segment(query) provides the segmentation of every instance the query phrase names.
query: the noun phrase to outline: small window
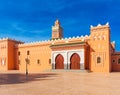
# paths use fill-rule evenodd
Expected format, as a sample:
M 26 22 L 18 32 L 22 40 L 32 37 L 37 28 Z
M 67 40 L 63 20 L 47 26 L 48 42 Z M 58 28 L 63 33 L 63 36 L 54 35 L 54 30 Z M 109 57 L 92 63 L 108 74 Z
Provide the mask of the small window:
M 115 63 L 115 60 L 112 60 L 113 63 Z
M 27 51 L 27 55 L 30 55 L 30 53 L 31 52 Z
M 101 63 L 101 58 L 99 57 L 97 57 L 97 62 L 98 64 Z
M 3 57 L 1 60 L 1 65 L 5 65 L 6 61 L 5 57 L 4 59 Z
M 18 52 L 19 57 L 20 56 L 20 52 Z
M 118 64 L 120 64 L 120 57 L 118 60 Z
M 37 63 L 38 64 L 40 64 L 40 60 L 38 58 Z
M 51 64 L 51 59 L 49 59 L 49 64 Z

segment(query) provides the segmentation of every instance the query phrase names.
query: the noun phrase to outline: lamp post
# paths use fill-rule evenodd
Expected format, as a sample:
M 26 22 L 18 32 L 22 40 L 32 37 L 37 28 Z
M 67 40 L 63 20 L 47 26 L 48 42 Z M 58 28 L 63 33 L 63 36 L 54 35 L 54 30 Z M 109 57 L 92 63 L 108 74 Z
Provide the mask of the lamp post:
M 28 75 L 28 65 L 29 61 L 28 56 L 26 59 L 25 57 L 26 65 L 26 75 Z
M 28 70 L 29 58 L 28 60 L 29 51 L 27 51 L 27 58 L 25 58 L 26 64 L 26 75 L 28 75 Z

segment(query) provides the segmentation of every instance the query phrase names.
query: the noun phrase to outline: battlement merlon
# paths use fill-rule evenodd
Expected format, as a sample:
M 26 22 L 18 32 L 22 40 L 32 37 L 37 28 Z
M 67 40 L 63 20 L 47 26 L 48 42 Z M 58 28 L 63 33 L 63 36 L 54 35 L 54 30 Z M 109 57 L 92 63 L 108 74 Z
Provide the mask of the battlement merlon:
M 6 38 L 2 38 L 1 37 L 0 42 L 3 41 L 11 41 L 15 42 L 19 44 L 22 43 L 20 44 L 24 43 L 24 42 L 13 39 L 11 39 L 7 37 Z
M 91 24 L 90 29 L 92 31 L 100 29 L 109 29 L 110 27 L 108 22 L 104 25 L 99 24 L 96 26 L 92 26 Z

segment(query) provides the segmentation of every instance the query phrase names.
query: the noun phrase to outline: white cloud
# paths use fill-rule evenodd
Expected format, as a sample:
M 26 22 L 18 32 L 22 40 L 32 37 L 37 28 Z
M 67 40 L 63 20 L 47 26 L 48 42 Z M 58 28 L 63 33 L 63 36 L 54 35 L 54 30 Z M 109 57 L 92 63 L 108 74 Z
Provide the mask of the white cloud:
M 33 30 L 29 31 L 29 33 L 33 33 L 38 34 L 48 33 L 49 29 L 42 29 L 38 30 Z
M 19 26 L 20 25 L 15 23 L 11 25 L 13 29 L 21 32 L 26 32 L 27 30 Z

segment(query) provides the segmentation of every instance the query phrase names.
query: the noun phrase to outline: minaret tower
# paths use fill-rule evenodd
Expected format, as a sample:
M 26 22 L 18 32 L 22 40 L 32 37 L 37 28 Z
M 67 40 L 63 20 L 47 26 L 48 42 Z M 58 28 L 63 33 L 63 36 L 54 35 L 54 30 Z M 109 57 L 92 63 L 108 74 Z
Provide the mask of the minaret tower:
M 55 21 L 54 27 L 53 25 L 52 28 L 52 39 L 58 39 L 63 38 L 63 30 L 61 26 L 60 27 L 60 23 L 58 19 Z

